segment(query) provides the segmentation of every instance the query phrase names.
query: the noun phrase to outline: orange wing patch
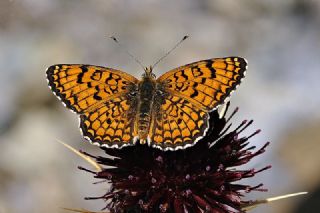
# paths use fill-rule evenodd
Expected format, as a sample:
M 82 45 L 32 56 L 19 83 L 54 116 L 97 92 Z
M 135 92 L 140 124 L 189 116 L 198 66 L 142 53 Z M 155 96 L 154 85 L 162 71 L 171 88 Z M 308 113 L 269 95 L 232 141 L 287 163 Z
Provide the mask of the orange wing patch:
M 227 98 L 236 88 L 239 85 L 245 74 L 247 64 L 244 58 L 237 57 L 230 57 L 226 58 L 220 58 L 205 60 L 189 64 L 175 69 L 166 73 L 158 78 L 157 81 L 164 84 L 168 92 L 187 100 L 193 104 L 207 111 L 210 111 L 214 109 L 218 106 L 224 103 Z
M 80 116 L 81 124 L 80 122 L 80 127 L 84 136 L 88 139 L 94 143 L 98 143 L 100 146 L 115 147 L 120 148 L 124 146 L 131 145 L 135 143 L 134 138 L 138 134 L 134 130 L 135 108 L 130 101 L 124 97 L 117 97 L 104 103 L 98 108 L 91 112 L 86 112 Z
M 102 102 L 112 98 L 116 95 L 128 92 L 129 86 L 135 85 L 138 81 L 137 79 L 130 75 L 120 71 L 108 68 L 88 65 L 53 65 L 47 69 L 47 77 L 49 85 L 52 90 L 60 100 L 64 103 L 66 107 L 79 114 L 90 111 L 98 106 Z
M 120 147 L 135 143 L 134 138 L 136 134 L 133 127 L 135 116 L 136 106 L 135 101 L 129 98 L 128 93 L 136 87 L 139 81 L 132 76 L 123 72 L 109 68 L 87 65 L 53 65 L 47 69 L 47 77 L 50 88 L 63 103 L 68 108 L 80 115 L 80 127 L 85 138 L 94 143 L 108 147 Z
M 150 130 L 149 134 L 151 141 L 151 145 L 159 148 L 165 150 L 175 150 L 188 147 L 197 142 L 204 134 L 208 126 L 207 122 L 208 118 L 208 114 L 203 110 L 198 108 L 192 104 L 188 101 L 178 96 L 170 94 L 165 100 L 164 104 L 161 105 L 159 111 L 154 112 L 154 118 L 152 126 Z

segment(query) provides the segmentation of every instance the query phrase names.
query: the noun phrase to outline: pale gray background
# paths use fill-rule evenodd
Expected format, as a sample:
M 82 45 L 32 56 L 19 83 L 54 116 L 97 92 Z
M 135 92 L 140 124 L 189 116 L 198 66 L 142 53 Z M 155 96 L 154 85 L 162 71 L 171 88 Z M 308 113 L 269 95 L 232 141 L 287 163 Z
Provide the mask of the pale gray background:
M 265 154 L 255 159 L 249 166 L 257 168 L 272 164 L 273 168 L 245 182 L 253 184 L 263 182 L 269 191 L 265 193 L 254 193 L 247 198 L 262 198 L 305 190 L 312 193 L 319 184 L 320 168 L 320 143 L 319 139 L 320 117 L 319 107 L 320 79 L 319 69 L 320 65 L 320 1 L 284 0 L 147 0 L 141 1 L 131 0 L 0 0 L 0 193 L 0 212 L 7 213 L 63 212 L 59 207 L 84 208 L 97 211 L 104 207 L 103 201 L 84 201 L 82 197 L 103 194 L 106 188 L 105 184 L 95 185 L 90 184 L 95 181 L 90 174 L 80 171 L 75 167 L 82 165 L 91 168 L 84 161 L 57 143 L 55 139 L 60 139 L 78 149 L 82 149 L 94 154 L 103 154 L 98 148 L 87 143 L 80 136 L 77 116 L 66 110 L 47 88 L 45 77 L 45 71 L 48 66 L 58 63 L 84 63 L 112 67 L 126 71 L 138 77 L 142 74 L 141 68 L 122 51 L 107 36 L 114 35 L 146 65 L 152 64 L 186 34 L 192 36 L 157 67 L 155 71 L 158 75 L 178 66 L 202 59 L 234 55 L 246 57 L 249 63 L 247 77 L 232 97 L 232 107 L 240 106 L 240 110 L 233 123 L 252 118 L 256 121 L 245 134 L 249 134 L 259 127 L 264 131 L 250 141 L 259 147 L 267 141 L 273 142 Z M 279 202 L 259 208 L 252 212 L 267 212 L 286 213 L 293 212 L 295 207 L 308 198 L 307 196 Z

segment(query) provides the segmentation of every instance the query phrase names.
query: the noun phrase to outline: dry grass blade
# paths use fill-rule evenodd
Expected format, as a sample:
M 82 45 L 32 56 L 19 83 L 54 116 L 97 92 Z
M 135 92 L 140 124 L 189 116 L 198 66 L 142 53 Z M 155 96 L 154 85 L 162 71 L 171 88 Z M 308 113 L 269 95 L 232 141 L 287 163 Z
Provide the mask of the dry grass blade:
M 90 157 L 83 154 L 71 146 L 57 139 L 57 141 L 73 152 L 79 156 L 93 166 L 96 170 L 98 172 L 102 171 L 102 167 L 96 162 L 91 158 Z
M 283 195 L 269 198 L 262 200 L 257 200 L 252 202 L 248 204 L 246 204 L 242 206 L 242 210 L 248 211 L 253 209 L 262 204 L 270 203 L 271 202 L 280 200 L 285 199 L 292 197 L 303 195 L 307 194 L 309 192 L 297 192 L 299 193 L 295 193 Z
M 108 212 L 93 212 L 88 210 L 82 209 L 77 209 L 65 208 L 61 208 L 67 211 L 69 211 L 81 213 L 110 213 Z

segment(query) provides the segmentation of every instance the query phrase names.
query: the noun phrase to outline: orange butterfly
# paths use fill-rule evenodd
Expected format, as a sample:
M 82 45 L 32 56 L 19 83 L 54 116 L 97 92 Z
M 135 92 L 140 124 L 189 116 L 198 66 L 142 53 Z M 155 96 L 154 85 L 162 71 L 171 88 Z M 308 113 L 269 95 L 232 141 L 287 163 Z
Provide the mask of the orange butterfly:
M 122 71 L 109 68 L 89 65 L 75 64 L 71 65 L 67 64 L 53 65 L 47 69 L 47 77 L 49 86 L 59 99 L 71 110 L 80 115 L 80 128 L 85 138 L 94 144 L 106 147 L 117 148 L 135 144 L 136 142 L 145 143 L 163 150 L 173 150 L 182 149 L 193 145 L 206 134 L 208 127 L 209 112 L 222 105 L 244 78 L 247 65 L 246 59 L 238 57 L 227 57 L 200 61 L 176 68 L 164 74 L 157 79 L 152 71 L 152 67 L 146 68 L 141 81 Z

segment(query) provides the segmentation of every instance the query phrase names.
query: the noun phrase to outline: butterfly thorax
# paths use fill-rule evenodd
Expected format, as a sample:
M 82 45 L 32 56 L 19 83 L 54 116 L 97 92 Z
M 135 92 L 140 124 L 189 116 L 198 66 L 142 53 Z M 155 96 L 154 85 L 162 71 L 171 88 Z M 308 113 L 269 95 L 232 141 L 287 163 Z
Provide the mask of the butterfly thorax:
M 138 134 L 140 139 L 140 143 L 145 143 L 145 142 L 147 138 L 150 126 L 152 114 L 152 109 L 154 101 L 156 89 L 156 83 L 155 79 L 151 74 L 146 72 L 139 84 L 138 103 L 137 102 L 138 108 L 137 112 L 138 111 L 137 115 L 136 124 L 138 130 Z

